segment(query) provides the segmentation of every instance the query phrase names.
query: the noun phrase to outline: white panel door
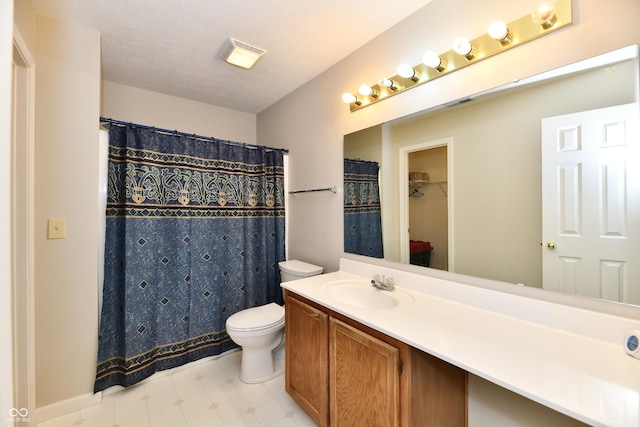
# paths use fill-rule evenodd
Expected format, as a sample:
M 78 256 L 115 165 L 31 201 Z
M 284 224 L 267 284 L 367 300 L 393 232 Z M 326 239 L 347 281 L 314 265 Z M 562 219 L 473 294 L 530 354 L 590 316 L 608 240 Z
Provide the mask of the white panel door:
M 551 290 L 640 305 L 640 141 L 639 122 L 640 114 L 637 103 L 548 118 L 542 120 L 542 201 L 543 217 L 542 232 L 543 288 Z

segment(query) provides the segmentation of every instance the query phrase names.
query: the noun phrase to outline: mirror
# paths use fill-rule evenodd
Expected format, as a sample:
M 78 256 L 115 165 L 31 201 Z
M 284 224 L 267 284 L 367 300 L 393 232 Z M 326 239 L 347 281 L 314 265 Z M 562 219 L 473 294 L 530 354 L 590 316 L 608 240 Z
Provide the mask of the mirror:
M 638 48 L 634 46 L 517 82 L 400 119 L 344 136 L 344 157 L 378 162 L 380 169 L 380 190 L 383 254 L 384 260 L 409 263 L 409 241 L 413 237 L 401 234 L 407 223 L 400 218 L 405 214 L 409 197 L 408 176 L 400 176 L 401 154 L 408 147 L 450 138 L 448 184 L 442 189 L 449 199 L 449 245 L 432 245 L 431 259 L 448 259 L 448 270 L 466 275 L 546 289 L 543 279 L 544 238 L 542 228 L 543 221 L 551 212 L 542 212 L 542 195 L 541 120 L 546 118 L 638 102 Z M 640 170 L 640 160 L 636 156 L 628 169 Z M 637 304 L 638 290 L 630 303 Z M 345 252 L 350 253 L 345 237 Z M 423 221 L 429 221 L 428 215 L 424 214 Z M 614 299 L 598 295 L 587 296 Z

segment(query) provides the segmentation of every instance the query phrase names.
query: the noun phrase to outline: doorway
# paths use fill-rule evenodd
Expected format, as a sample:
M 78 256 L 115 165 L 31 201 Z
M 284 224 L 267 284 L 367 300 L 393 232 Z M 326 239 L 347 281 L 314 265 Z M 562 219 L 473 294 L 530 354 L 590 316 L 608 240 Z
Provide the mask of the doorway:
M 451 151 L 453 142 L 451 137 L 400 148 L 400 196 L 403 201 L 400 205 L 401 229 L 401 256 L 402 262 L 443 270 L 451 270 L 452 236 L 452 211 L 450 194 L 452 171 Z

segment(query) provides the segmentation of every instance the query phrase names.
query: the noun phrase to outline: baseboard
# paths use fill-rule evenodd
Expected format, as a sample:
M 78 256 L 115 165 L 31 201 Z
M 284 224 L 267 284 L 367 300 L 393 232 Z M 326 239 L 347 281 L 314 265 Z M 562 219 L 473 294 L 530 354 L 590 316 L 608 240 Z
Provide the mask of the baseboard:
M 36 422 L 38 423 L 90 407 L 102 403 L 102 392 L 96 393 L 88 393 L 41 407 L 36 408 Z

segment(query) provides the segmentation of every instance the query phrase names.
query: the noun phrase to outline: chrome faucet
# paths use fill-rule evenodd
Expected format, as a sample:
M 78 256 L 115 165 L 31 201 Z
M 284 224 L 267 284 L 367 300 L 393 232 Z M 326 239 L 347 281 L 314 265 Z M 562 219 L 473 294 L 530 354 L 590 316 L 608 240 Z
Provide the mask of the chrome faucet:
M 385 278 L 384 274 L 383 276 L 378 275 L 374 275 L 371 281 L 372 286 L 382 290 L 389 291 L 395 291 L 395 282 L 393 278 Z

